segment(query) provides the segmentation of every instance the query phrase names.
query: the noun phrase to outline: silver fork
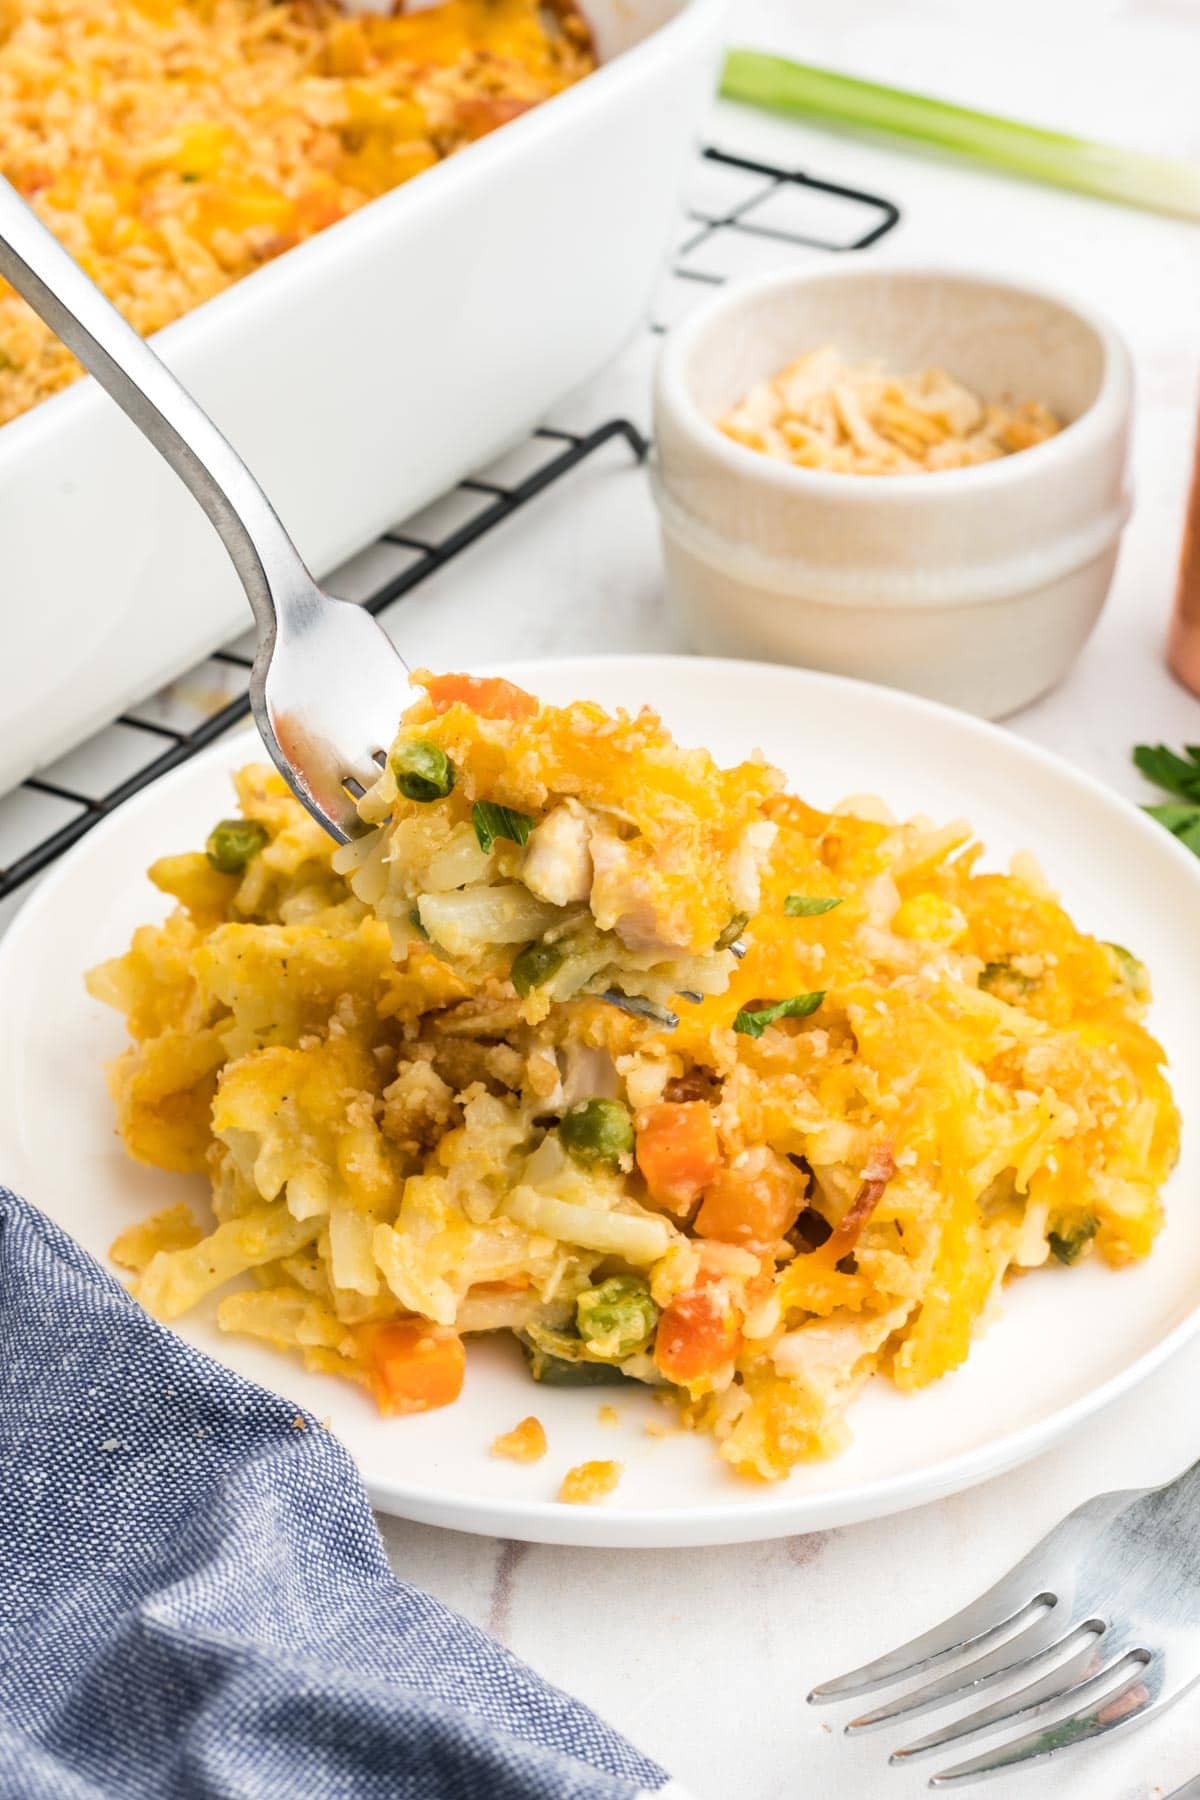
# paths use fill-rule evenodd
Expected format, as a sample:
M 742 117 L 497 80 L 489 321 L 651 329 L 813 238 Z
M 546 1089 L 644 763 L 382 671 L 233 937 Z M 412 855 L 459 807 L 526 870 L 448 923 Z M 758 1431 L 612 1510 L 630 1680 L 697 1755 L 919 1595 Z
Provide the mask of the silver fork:
M 902 1764 L 1020 1720 L 1047 1720 L 931 1777 L 930 1787 L 949 1787 L 996 1775 L 1156 1717 L 1200 1676 L 1200 1466 L 1199 1462 L 1174 1481 L 1159 1487 L 1100 1495 L 1077 1508 L 992 1587 L 942 1624 L 864 1666 L 814 1688 L 808 1699 L 817 1703 L 856 1698 L 970 1652 L 974 1659 L 852 1719 L 844 1728 L 849 1735 L 897 1725 L 937 1708 L 976 1699 L 998 1684 L 1018 1681 L 1022 1684 L 893 1752 L 890 1761 Z M 1200 1797 L 1200 1780 L 1179 1792 Z
M 249 689 L 254 717 L 274 764 L 313 817 L 339 842 L 362 833 L 354 801 L 374 779 L 410 697 L 406 666 L 381 627 L 365 610 L 334 598 L 319 588 L 263 491 L 240 457 L 196 402 L 5 180 L 0 177 L 0 272 L 65 343 L 169 463 L 207 513 L 228 550 L 254 613 L 259 638 Z
M 327 594 L 317 585 L 264 492 L 236 451 L 148 344 L 144 342 L 5 179 L 0 176 L 0 272 L 63 341 L 179 475 L 217 529 L 241 580 L 257 624 L 257 649 L 249 683 L 253 716 L 273 762 L 307 810 L 339 843 L 364 833 L 355 802 L 377 777 L 411 694 L 407 667 L 381 626 L 363 609 Z M 597 997 L 672 1030 L 679 1024 L 676 1013 L 612 989 Z M 689 992 L 682 997 L 697 1003 L 703 996 Z

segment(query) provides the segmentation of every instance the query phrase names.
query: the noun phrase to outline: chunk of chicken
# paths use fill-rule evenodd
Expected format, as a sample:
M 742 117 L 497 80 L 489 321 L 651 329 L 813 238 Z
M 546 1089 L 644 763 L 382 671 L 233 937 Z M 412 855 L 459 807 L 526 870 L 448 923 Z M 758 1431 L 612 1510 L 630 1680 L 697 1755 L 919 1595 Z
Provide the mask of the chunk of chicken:
M 589 820 L 578 802 L 568 798 L 553 808 L 531 832 L 521 872 L 521 880 L 538 897 L 551 904 L 563 906 L 587 900 L 592 889 L 593 865 L 589 839 Z
M 686 921 L 674 921 L 661 915 L 662 897 L 641 854 L 609 827 L 593 826 L 591 848 L 594 875 L 591 893 L 591 911 L 601 930 L 614 930 L 631 951 L 674 957 L 688 953 L 688 933 Z

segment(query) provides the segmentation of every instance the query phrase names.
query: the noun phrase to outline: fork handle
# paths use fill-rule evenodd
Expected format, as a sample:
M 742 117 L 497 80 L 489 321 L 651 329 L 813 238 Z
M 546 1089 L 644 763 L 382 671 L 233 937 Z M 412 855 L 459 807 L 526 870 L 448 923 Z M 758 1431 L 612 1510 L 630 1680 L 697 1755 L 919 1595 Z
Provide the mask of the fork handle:
M 259 626 L 260 642 L 274 630 L 276 605 L 311 586 L 311 578 L 296 548 L 263 491 L 226 438 L 156 354 L 118 312 L 6 179 L 0 176 L 0 273 L 77 357 L 182 479 L 214 524 L 236 568 Z

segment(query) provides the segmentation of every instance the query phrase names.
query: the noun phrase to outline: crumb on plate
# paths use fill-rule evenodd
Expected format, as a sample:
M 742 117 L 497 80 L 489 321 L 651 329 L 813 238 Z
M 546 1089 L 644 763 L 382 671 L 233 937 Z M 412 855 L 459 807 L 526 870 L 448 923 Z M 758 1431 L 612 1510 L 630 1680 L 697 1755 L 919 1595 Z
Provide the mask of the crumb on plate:
M 547 1451 L 547 1437 L 541 1421 L 534 1415 L 525 1418 L 511 1430 L 496 1437 L 491 1446 L 492 1455 L 523 1463 L 533 1462 L 541 1459 Z
M 583 1462 L 567 1471 L 559 1490 L 558 1499 L 567 1504 L 593 1504 L 615 1489 L 623 1472 L 623 1464 L 609 1459 Z

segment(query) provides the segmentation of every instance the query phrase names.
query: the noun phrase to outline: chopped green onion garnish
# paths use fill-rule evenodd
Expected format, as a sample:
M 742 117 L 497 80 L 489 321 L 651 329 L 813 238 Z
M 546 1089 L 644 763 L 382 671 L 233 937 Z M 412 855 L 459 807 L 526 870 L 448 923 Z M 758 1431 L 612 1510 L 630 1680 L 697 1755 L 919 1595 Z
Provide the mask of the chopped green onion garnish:
M 746 49 L 734 49 L 727 55 L 720 90 L 724 98 L 844 127 L 856 126 L 962 153 L 1003 170 L 1113 200 L 1192 219 L 1200 219 L 1200 166 L 1193 162 L 1086 139 L 952 104 L 926 95 L 858 79 L 837 72 Z
M 784 908 L 785 914 L 790 917 L 806 917 L 819 916 L 834 909 L 843 903 L 843 897 L 814 897 L 792 894 L 785 897 Z
M 454 764 L 440 747 L 424 740 L 412 740 L 396 746 L 390 757 L 391 766 L 400 794 L 412 801 L 426 804 L 447 796 L 455 785 L 457 774 Z
M 421 922 L 418 905 L 414 904 L 410 907 L 408 916 L 410 924 L 422 940 L 429 942 L 429 934 Z
M 489 802 L 476 802 L 473 808 L 472 819 L 478 843 L 484 854 L 490 853 L 497 839 L 502 838 L 523 846 L 527 843 L 535 822 L 529 815 Z
M 733 1028 L 736 1032 L 756 1039 L 762 1036 L 767 1027 L 784 1018 L 802 1018 L 810 1015 L 818 1009 L 825 997 L 825 990 L 793 996 L 760 1009 L 739 1011 L 734 1019 Z
M 222 873 L 232 875 L 243 873 L 248 863 L 259 853 L 269 840 L 269 831 L 259 821 L 240 819 L 227 819 L 219 822 L 210 834 L 206 844 L 206 855 L 211 866 Z

